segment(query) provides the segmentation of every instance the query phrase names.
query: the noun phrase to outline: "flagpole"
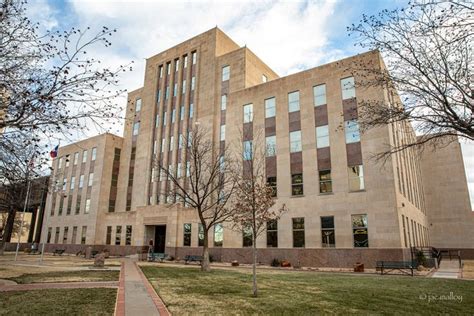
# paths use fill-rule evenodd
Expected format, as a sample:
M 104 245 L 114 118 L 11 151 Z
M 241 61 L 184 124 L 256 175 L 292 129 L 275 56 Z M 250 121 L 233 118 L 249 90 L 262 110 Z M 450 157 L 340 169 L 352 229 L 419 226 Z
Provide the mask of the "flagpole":
M 28 168 L 26 173 L 27 189 L 25 200 L 24 209 L 23 207 L 22 217 L 19 230 L 18 237 L 17 245 L 15 255 L 15 260 L 13 261 L 17 261 L 18 252 L 19 252 L 20 243 L 25 215 L 26 209 L 27 209 L 30 191 L 31 181 L 29 181 L 29 165 L 26 167 Z

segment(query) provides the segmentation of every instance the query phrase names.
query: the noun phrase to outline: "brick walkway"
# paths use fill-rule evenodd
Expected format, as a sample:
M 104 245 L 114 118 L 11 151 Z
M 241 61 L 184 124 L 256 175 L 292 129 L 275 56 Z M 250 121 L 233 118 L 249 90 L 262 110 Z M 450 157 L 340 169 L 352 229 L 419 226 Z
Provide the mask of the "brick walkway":
M 11 291 L 23 291 L 43 289 L 64 289 L 87 288 L 117 288 L 119 282 L 112 281 L 107 282 L 79 282 L 57 283 L 42 283 L 24 284 L 8 285 L 0 286 L 0 292 Z
M 125 259 L 122 266 L 119 283 L 119 288 L 117 298 L 116 310 L 115 315 L 120 316 L 128 315 L 132 316 L 139 315 L 157 315 L 164 316 L 171 315 L 164 304 L 135 262 L 129 259 Z

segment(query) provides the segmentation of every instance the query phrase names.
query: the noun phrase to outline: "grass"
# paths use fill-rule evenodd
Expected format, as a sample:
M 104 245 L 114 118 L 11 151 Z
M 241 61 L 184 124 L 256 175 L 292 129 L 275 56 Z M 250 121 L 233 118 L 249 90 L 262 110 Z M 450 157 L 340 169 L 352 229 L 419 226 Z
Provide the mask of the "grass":
M 20 284 L 37 283 L 64 282 L 85 282 L 108 281 L 118 281 L 119 277 L 119 271 L 85 271 L 82 270 L 78 271 L 60 271 L 29 274 L 23 274 L 19 276 L 12 277 L 6 278 Z
M 251 273 L 244 271 L 214 270 L 208 274 L 194 268 L 158 267 L 143 266 L 142 269 L 170 310 L 174 315 L 191 314 L 238 314 L 242 315 L 253 314 L 287 314 L 292 315 L 321 313 L 358 314 L 471 314 L 474 309 L 474 281 L 450 280 L 403 276 L 390 276 L 334 274 L 330 273 L 262 271 L 258 273 L 259 295 L 256 299 L 251 296 Z M 462 302 L 451 299 L 441 299 L 441 295 L 450 296 L 451 291 L 455 296 L 462 296 Z
M 0 296 L 0 315 L 113 315 L 117 289 L 105 289 L 95 288 L 93 289 L 56 289 L 6 292 L 2 292 Z

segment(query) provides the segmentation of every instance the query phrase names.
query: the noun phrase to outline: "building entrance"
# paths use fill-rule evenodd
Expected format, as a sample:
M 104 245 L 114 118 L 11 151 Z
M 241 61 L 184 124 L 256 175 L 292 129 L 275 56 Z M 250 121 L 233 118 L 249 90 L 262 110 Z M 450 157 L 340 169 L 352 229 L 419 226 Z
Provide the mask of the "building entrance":
M 155 228 L 154 248 L 154 252 L 159 253 L 165 253 L 166 237 L 166 225 L 156 225 Z

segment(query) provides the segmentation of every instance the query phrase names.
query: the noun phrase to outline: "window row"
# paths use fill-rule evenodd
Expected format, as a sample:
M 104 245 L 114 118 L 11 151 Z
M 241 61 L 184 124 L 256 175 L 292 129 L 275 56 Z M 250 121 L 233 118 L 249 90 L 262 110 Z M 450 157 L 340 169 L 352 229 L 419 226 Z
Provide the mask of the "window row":
M 182 57 L 183 64 L 182 62 L 182 67 L 183 69 L 187 68 L 188 64 L 188 56 L 187 54 Z M 197 52 L 195 51 L 191 53 L 191 57 L 192 65 L 195 65 L 197 62 Z M 172 62 L 170 61 L 166 63 L 166 71 L 167 75 L 171 75 Z M 177 72 L 179 68 L 180 64 L 180 60 L 181 59 L 177 58 L 174 61 L 174 71 Z M 163 78 L 164 72 L 164 65 L 160 65 L 158 68 L 159 78 Z
M 61 227 L 55 227 L 54 240 L 52 240 L 52 236 L 53 228 L 51 227 L 48 228 L 47 239 L 48 244 L 52 243 L 57 244 L 61 243 L 64 244 L 77 244 L 78 226 L 72 226 L 72 232 L 70 240 L 69 237 L 69 227 L 65 226 L 63 229 L 62 240 L 60 240 L 60 233 Z M 87 226 L 82 226 L 80 238 L 79 243 L 82 244 L 86 244 L 87 232 Z
M 81 195 L 77 195 L 76 200 L 76 202 L 75 207 L 72 203 L 72 195 L 67 196 L 61 195 L 60 198 L 59 204 L 58 211 L 57 215 L 60 216 L 64 213 L 63 212 L 67 215 L 71 215 L 73 212 L 75 216 L 81 214 L 81 207 L 82 199 Z M 85 201 L 83 214 L 89 214 L 91 209 L 91 199 L 86 197 Z M 52 205 L 50 215 L 54 217 L 55 211 L 55 205 Z M 68 200 L 66 202 L 66 209 L 64 204 L 64 200 Z
M 71 158 L 69 154 L 63 157 L 59 157 L 58 160 L 58 169 L 61 169 L 63 165 L 63 159 L 65 167 L 69 167 Z M 79 157 L 80 153 L 79 152 L 75 152 L 73 156 L 73 164 L 74 166 L 78 164 L 79 162 Z M 97 148 L 95 147 L 91 149 L 91 161 L 95 161 L 97 156 Z M 87 162 L 88 154 L 88 150 L 83 150 L 82 155 L 82 163 L 86 163 Z
M 122 243 L 122 225 L 121 227 L 120 225 L 115 227 L 114 243 L 113 244 L 116 245 L 121 245 Z M 126 225 L 125 228 L 125 245 L 131 245 L 132 237 L 132 226 L 130 225 Z M 108 245 L 112 244 L 112 226 L 107 226 L 106 233 L 106 242 L 104 242 Z
M 77 180 L 77 181 L 76 180 L 76 176 L 72 176 L 70 181 L 70 185 L 69 188 L 72 192 L 75 188 L 77 183 L 79 189 L 82 189 L 84 185 L 84 174 L 81 174 Z M 58 190 L 66 191 L 67 187 L 68 178 L 64 178 L 61 186 L 60 187 L 59 182 L 56 182 L 57 190 L 60 191 Z M 88 174 L 88 179 L 87 184 L 89 188 L 93 185 L 94 177 L 94 173 L 92 172 Z

